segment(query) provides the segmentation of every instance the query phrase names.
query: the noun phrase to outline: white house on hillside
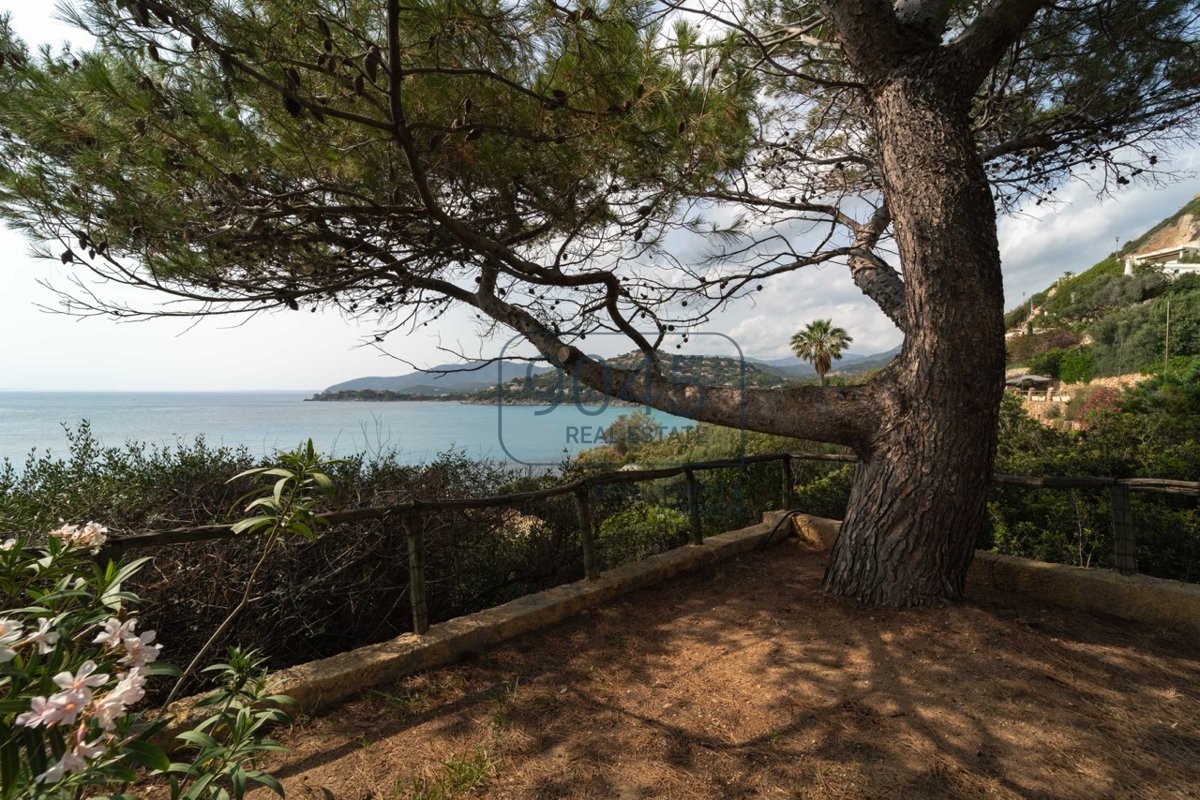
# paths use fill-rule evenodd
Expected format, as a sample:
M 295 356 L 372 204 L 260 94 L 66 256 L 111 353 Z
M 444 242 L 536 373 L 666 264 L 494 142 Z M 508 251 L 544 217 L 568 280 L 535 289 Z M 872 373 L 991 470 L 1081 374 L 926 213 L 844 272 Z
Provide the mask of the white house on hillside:
M 1146 264 L 1154 266 L 1169 276 L 1174 277 L 1183 274 L 1200 273 L 1200 240 L 1150 252 L 1131 254 L 1125 258 L 1124 275 L 1133 275 L 1135 266 Z

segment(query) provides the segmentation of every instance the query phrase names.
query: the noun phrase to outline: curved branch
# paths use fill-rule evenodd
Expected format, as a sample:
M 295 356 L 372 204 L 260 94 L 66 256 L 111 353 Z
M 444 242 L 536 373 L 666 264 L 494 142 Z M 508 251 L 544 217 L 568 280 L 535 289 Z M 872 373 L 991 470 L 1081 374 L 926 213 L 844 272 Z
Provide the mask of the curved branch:
M 848 261 L 853 281 L 893 322 L 904 333 L 909 333 L 909 326 L 904 284 L 898 272 L 874 252 L 877 244 L 891 222 L 890 212 L 885 201 L 865 225 L 858 225 L 855 229 L 855 244 L 856 250 Z

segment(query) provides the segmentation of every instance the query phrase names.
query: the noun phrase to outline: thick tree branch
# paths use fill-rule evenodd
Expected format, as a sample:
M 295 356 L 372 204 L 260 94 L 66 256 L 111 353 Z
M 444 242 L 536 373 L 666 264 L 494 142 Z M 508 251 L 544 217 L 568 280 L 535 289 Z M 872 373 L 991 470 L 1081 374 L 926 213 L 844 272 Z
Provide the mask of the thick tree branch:
M 949 74 L 955 76 L 961 92 L 973 93 L 979 85 L 1000 60 L 1006 50 L 1017 41 L 1039 11 L 1051 5 L 1051 0 L 993 0 L 947 48 L 946 59 Z
M 934 41 L 939 41 L 945 32 L 952 4 L 950 0 L 893 0 L 896 16 L 902 25 L 917 30 Z
M 876 430 L 878 417 L 870 385 L 839 387 L 802 386 L 771 389 L 716 387 L 672 382 L 658 374 L 650 365 L 639 371 L 615 368 L 595 361 L 576 348 L 564 342 L 525 310 L 496 298 L 474 295 L 469 302 L 491 317 L 520 333 L 551 362 L 585 385 L 609 395 L 700 421 L 733 427 L 846 445 L 858 449 L 866 447 Z
M 902 332 L 909 333 L 909 325 L 904 284 L 898 272 L 874 252 L 876 245 L 892 221 L 886 202 L 872 215 L 867 224 L 855 226 L 855 253 L 849 260 L 851 275 L 855 283 L 893 322 Z
M 443 279 L 413 275 L 397 260 L 363 241 L 358 249 L 373 254 L 381 263 L 395 262 L 397 280 L 403 285 L 426 289 L 473 307 L 525 337 L 552 364 L 559 367 L 576 380 L 607 395 L 704 422 L 849 446 L 858 449 L 865 448 L 876 433 L 879 415 L 872 384 L 842 387 L 803 386 L 769 389 L 718 387 L 675 382 L 663 377 L 650 357 L 642 370 L 619 369 L 594 360 L 559 336 L 530 312 L 491 293 L 480 290 L 472 292 Z
M 889 0 L 824 0 L 821 4 L 827 18 L 832 22 L 843 50 L 854 69 L 866 78 L 868 83 L 874 83 L 882 80 L 901 63 L 911 50 L 911 46 Z

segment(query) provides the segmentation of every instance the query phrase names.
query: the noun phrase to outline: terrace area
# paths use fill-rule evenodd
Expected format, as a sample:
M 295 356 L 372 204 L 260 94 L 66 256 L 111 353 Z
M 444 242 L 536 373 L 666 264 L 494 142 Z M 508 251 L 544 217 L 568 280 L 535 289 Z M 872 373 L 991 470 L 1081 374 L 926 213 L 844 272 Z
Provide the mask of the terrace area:
M 739 798 L 1179 798 L 1200 796 L 1200 645 L 1187 634 L 975 592 L 967 604 L 941 609 L 892 611 L 862 610 L 831 600 L 818 591 L 826 555 L 814 554 L 789 541 L 622 598 L 592 612 L 487 650 L 466 662 L 404 678 L 319 717 L 302 719 L 280 737 L 293 751 L 271 765 L 292 798 L 368 800 L 387 798 Z

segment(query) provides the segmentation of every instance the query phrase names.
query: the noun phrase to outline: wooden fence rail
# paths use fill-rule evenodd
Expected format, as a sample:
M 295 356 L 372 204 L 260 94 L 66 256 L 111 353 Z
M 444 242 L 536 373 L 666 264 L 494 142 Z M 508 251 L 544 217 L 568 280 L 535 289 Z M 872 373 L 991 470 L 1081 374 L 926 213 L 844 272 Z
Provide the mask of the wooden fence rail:
M 326 523 L 334 524 L 398 518 L 406 538 L 409 568 L 409 587 L 414 631 L 424 633 L 429 625 L 422 536 L 422 515 L 429 512 L 468 510 L 519 506 L 545 499 L 573 494 L 576 506 L 585 578 L 596 579 L 600 572 L 596 549 L 596 523 L 592 507 L 593 490 L 600 485 L 643 482 L 685 476 L 691 542 L 697 546 L 703 543 L 700 513 L 701 488 L 696 472 L 780 462 L 782 507 L 789 509 L 793 484 L 792 460 L 857 463 L 857 456 L 846 454 L 773 453 L 736 459 L 705 461 L 655 469 L 631 469 L 594 475 L 539 490 L 486 497 L 437 500 L 412 500 L 401 503 L 320 514 Z M 1137 549 L 1135 527 L 1130 509 L 1131 490 L 1200 497 L 1200 482 L 1149 478 L 1063 477 L 1032 477 L 996 474 L 993 480 L 999 485 L 1046 489 L 1109 490 L 1112 513 L 1115 567 L 1123 574 L 1137 573 Z M 162 531 L 153 531 L 111 538 L 104 549 L 105 555 L 114 556 L 130 549 L 217 540 L 234 536 L 231 525 L 205 525 Z

